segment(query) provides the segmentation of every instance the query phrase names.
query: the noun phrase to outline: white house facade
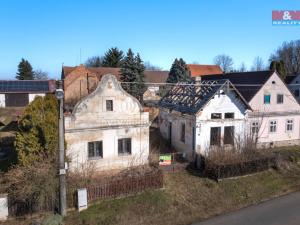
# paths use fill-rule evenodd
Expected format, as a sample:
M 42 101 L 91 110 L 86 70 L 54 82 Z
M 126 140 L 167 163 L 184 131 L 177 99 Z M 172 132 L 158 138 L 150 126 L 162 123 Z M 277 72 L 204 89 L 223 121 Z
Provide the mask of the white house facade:
M 268 71 L 261 71 L 257 72 L 232 73 L 221 75 L 203 77 L 206 80 L 225 79 L 229 79 L 247 101 L 253 111 L 247 112 L 247 135 L 255 136 L 258 147 L 266 148 L 270 147 L 279 146 L 295 145 L 300 144 L 300 106 L 294 95 L 276 72 Z
M 124 91 L 114 75 L 104 75 L 98 85 L 96 90 L 78 102 L 71 115 L 65 117 L 65 137 L 67 145 L 67 155 L 70 161 L 69 167 L 72 171 L 79 170 L 87 166 L 93 166 L 99 171 L 115 169 L 119 169 L 146 164 L 148 163 L 149 149 L 149 117 L 148 112 L 144 112 L 138 100 L 133 97 Z
M 160 131 L 163 137 L 168 140 L 171 145 L 181 152 L 204 155 L 212 148 L 216 146 L 232 147 L 236 145 L 238 141 L 243 141 L 246 122 L 246 114 L 250 107 L 239 93 L 228 80 L 218 80 L 214 81 L 202 81 L 199 86 L 191 86 L 191 87 L 176 85 L 160 102 Z

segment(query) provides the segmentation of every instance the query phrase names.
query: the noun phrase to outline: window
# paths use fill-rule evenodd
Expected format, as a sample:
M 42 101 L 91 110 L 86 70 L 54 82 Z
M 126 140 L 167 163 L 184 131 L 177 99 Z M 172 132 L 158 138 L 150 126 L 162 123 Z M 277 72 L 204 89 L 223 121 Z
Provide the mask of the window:
M 111 100 L 106 100 L 106 111 L 113 111 L 113 101 Z
M 275 133 L 277 130 L 277 121 L 270 121 L 269 124 L 269 132 L 271 133 Z
M 293 120 L 292 119 L 288 119 L 286 122 L 286 131 L 289 132 L 293 131 Z
M 283 99 L 285 97 L 281 94 L 277 94 L 277 104 L 282 104 L 283 103 Z
M 264 97 L 264 104 L 270 104 L 271 96 L 270 94 L 265 94 Z
M 297 97 L 299 97 L 299 93 L 300 95 L 299 90 L 299 89 L 295 90 L 294 91 L 294 95 Z
M 185 125 L 183 122 L 181 125 L 181 133 L 180 140 L 183 142 L 185 142 Z
M 218 145 L 218 146 L 220 145 L 221 137 L 221 127 L 211 127 L 210 140 L 210 145 Z
M 211 115 L 211 119 L 222 119 L 222 114 L 220 113 L 212 113 Z
M 258 134 L 259 129 L 259 125 L 258 122 L 252 122 L 251 125 L 251 133 L 254 134 Z
M 123 139 L 118 139 L 118 154 L 121 155 L 130 155 L 131 153 L 131 138 L 121 138 Z
M 103 156 L 102 141 L 97 141 L 93 142 L 88 142 L 88 158 L 95 158 L 100 157 L 102 158 Z
M 224 144 L 228 144 L 233 145 L 234 143 L 234 126 L 227 126 L 225 127 L 224 128 Z
M 224 119 L 234 119 L 234 113 L 225 113 L 224 117 L 226 118 Z

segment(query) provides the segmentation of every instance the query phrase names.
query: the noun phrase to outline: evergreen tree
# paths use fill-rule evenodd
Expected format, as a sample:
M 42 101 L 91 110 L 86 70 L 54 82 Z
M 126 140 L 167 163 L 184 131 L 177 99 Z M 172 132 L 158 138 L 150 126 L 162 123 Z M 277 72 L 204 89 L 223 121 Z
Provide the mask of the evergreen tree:
M 270 65 L 270 70 L 273 71 L 277 71 L 279 75 L 280 75 L 283 80 L 286 78 L 287 74 L 285 67 L 284 61 L 282 60 L 278 61 L 272 61 Z
M 169 75 L 167 79 L 167 83 L 188 82 L 191 80 L 191 74 L 184 60 L 181 57 L 179 60 L 176 58 L 173 63 L 169 73 Z
M 18 66 L 18 71 L 16 75 L 16 79 L 21 80 L 33 80 L 34 78 L 34 73 L 31 65 L 28 61 L 23 58 L 22 59 Z
M 144 101 L 143 100 L 143 94 L 146 90 L 145 81 L 144 70 L 145 72 L 145 67 L 142 60 L 141 59 L 139 54 L 137 54 L 137 56 L 135 58 L 137 69 L 137 76 L 136 80 L 137 84 L 138 95 L 137 97 L 140 102 Z
M 28 166 L 38 161 L 41 161 L 46 158 L 51 158 L 55 159 L 56 152 L 58 144 L 58 106 L 57 99 L 52 95 L 47 95 L 44 97 L 36 97 L 34 101 L 29 104 L 26 108 L 19 123 L 18 127 L 18 131 L 16 135 L 15 147 L 18 154 L 18 161 L 21 166 Z
M 135 97 L 141 101 L 142 101 L 142 96 L 144 88 L 145 90 L 144 79 L 144 72 L 145 68 L 141 59 L 139 55 L 135 56 L 131 49 L 129 49 L 123 63 L 123 65 L 120 72 L 121 73 L 120 78 L 121 82 L 131 82 L 129 83 L 123 83 L 122 86 L 127 92 Z
M 112 67 L 117 68 L 121 67 L 123 62 L 124 56 L 123 51 L 118 49 L 117 47 L 113 47 L 115 48 L 110 48 L 105 54 L 103 59 L 102 66 L 107 67 Z

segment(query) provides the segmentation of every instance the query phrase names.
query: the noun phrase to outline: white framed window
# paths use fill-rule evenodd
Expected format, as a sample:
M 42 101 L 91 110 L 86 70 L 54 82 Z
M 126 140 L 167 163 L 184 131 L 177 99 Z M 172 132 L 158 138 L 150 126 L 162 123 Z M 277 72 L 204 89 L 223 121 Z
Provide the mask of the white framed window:
M 292 132 L 293 130 L 293 119 L 287 119 L 286 122 L 286 132 Z
M 113 111 L 113 100 L 106 100 L 106 111 Z
M 284 95 L 282 94 L 277 94 L 277 104 L 283 104 L 284 99 Z
M 273 121 L 269 121 L 269 131 L 270 133 L 274 133 L 277 132 L 277 121 L 275 120 L 271 120 Z
M 259 124 L 256 120 L 255 122 L 251 122 L 251 134 L 258 134 L 259 130 Z

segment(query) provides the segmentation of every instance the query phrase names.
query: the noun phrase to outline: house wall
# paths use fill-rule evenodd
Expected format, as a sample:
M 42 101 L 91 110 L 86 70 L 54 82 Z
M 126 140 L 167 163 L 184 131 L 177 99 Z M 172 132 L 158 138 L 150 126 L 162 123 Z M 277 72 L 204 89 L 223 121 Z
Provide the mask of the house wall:
M 206 154 L 210 149 L 210 145 L 211 127 L 221 127 L 221 145 L 224 134 L 224 127 L 229 126 L 234 126 L 235 138 L 235 143 L 243 141 L 246 121 L 245 116 L 246 112 L 246 108 L 243 102 L 238 98 L 236 96 L 235 92 L 232 91 L 227 94 L 215 95 L 213 99 L 211 99 L 202 111 L 198 112 L 197 116 L 196 135 L 197 133 L 196 142 L 196 148 L 198 153 L 202 154 Z M 222 119 L 211 119 L 211 113 L 222 113 Z M 234 119 L 225 119 L 224 116 L 225 113 L 234 113 Z
M 43 93 L 37 93 L 33 94 L 29 94 L 29 103 L 33 101 L 34 100 L 36 96 L 40 96 L 43 97 L 46 95 Z
M 66 103 L 74 101 L 77 102 L 82 98 L 86 96 L 94 90 L 99 82 L 96 74 L 88 70 L 82 65 L 80 65 L 67 76 L 64 80 L 64 87 L 65 101 Z M 88 74 L 88 78 L 87 80 L 87 76 Z
M 182 115 L 181 113 L 174 111 L 170 113 L 166 110 L 161 108 L 159 118 L 160 130 L 161 134 L 165 139 L 169 141 L 170 139 L 170 131 L 169 127 L 170 123 L 172 124 L 171 135 L 171 140 L 170 144 L 178 151 L 183 152 L 189 152 L 193 151 L 193 129 L 195 126 L 195 117 L 191 115 Z M 184 143 L 181 139 L 181 128 L 182 124 L 185 124 L 185 140 Z
M 279 77 L 275 72 L 268 80 L 264 85 L 252 99 L 249 103 L 253 110 L 253 112 L 248 112 L 249 123 L 254 120 L 260 121 L 260 130 L 258 136 L 258 142 L 260 145 L 264 145 L 268 143 L 273 143 L 276 145 L 289 145 L 291 142 L 298 143 L 300 139 L 300 130 L 299 126 L 300 122 L 300 106 L 297 101 L 289 90 L 285 84 Z M 294 128 L 293 132 L 286 132 L 285 128 L 287 119 L 294 119 Z M 274 133 L 269 133 L 269 120 L 277 120 L 277 131 Z M 270 104 L 264 104 L 264 94 L 271 94 L 271 99 Z M 277 94 L 283 94 L 284 99 L 282 104 L 277 104 Z
M 95 91 L 80 101 L 75 107 L 71 116 L 67 116 L 65 120 L 65 137 L 67 144 L 67 155 L 71 158 L 70 169 L 74 170 L 84 165 L 95 164 L 98 170 L 104 170 L 127 167 L 129 164 L 140 165 L 147 163 L 149 152 L 149 116 L 148 112 L 143 112 L 141 106 L 138 101 L 123 90 L 113 75 L 105 75 L 102 79 Z M 103 159 L 88 160 L 87 156 L 88 154 L 87 149 L 89 141 L 103 141 Z M 118 156 L 118 138 L 131 138 L 132 146 L 132 154 L 128 156 Z M 106 100 L 113 100 L 113 111 L 106 111 Z
M 0 94 L 0 107 L 5 107 L 5 94 Z

